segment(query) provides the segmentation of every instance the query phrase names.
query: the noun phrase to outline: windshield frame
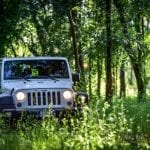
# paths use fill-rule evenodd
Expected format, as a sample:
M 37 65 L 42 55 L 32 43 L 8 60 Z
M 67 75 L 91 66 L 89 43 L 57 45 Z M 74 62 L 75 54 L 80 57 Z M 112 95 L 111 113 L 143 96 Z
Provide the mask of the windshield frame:
M 23 80 L 30 79 L 28 80 L 37 79 L 39 80 L 44 79 L 44 80 L 47 79 L 55 80 L 62 79 L 69 79 L 70 77 L 70 72 L 69 65 L 66 59 L 12 59 L 8 60 L 5 60 L 3 64 L 3 72 L 4 70 L 3 76 L 3 80 Z M 19 65 L 17 64 L 21 65 L 25 64 L 31 67 L 30 69 L 32 70 L 38 67 L 40 68 L 39 71 L 42 68 L 43 70 L 44 66 L 46 70 L 46 67 L 50 67 L 47 69 L 51 68 L 49 69 L 53 68 L 52 63 L 53 61 L 55 66 L 55 62 L 57 67 L 57 62 L 59 67 L 62 67 L 62 69 L 60 69 L 56 67 L 58 71 L 60 71 L 66 75 L 55 75 L 57 74 L 53 75 L 49 74 L 43 75 L 31 76 L 32 77 L 26 76 L 18 76 L 18 77 L 16 76 L 7 78 L 6 75 L 6 65 L 11 66 L 13 65 L 11 64 Z M 42 63 L 46 62 L 45 63 L 47 62 L 47 66 L 43 64 L 43 67 L 42 64 Z M 35 66 L 34 65 L 35 68 L 31 68 L 33 67 L 34 64 Z M 7 64 L 10 63 L 9 65 Z M 37 66 L 36 65 L 37 64 Z

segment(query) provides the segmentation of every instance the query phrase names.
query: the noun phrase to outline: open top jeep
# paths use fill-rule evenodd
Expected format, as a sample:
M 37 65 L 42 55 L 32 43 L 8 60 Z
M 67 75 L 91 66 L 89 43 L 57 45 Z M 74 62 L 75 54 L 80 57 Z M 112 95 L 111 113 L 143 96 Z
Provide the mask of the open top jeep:
M 63 57 L 28 57 L 26 58 L 6 58 L 0 59 L 0 112 L 3 112 L 12 116 L 14 114 L 24 112 L 28 112 L 30 113 L 34 112 L 38 117 L 42 117 L 45 111 L 50 110 L 54 113 L 64 111 L 69 109 L 72 110 L 76 110 L 81 109 L 82 105 L 79 99 L 83 99 L 86 104 L 88 101 L 88 96 L 86 93 L 78 92 L 74 91 L 74 82 L 79 81 L 79 74 L 71 74 L 70 69 L 67 59 Z

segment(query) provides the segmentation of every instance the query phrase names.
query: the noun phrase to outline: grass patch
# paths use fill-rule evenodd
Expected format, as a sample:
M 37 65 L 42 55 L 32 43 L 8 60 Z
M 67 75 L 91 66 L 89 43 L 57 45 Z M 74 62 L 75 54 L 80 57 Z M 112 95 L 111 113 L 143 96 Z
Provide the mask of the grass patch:
M 82 150 L 113 149 L 150 149 L 150 102 L 148 101 L 144 103 L 139 103 L 134 99 L 123 99 L 125 100 L 116 99 L 111 106 L 108 104 L 100 100 L 92 99 L 91 102 L 90 107 L 86 107 L 83 111 L 83 115 L 80 117 L 70 117 L 69 119 L 65 118 L 60 121 L 59 119 L 53 117 L 40 121 L 34 120 L 29 118 L 24 121 L 19 121 L 16 128 L 7 128 L 3 121 L 1 119 L 0 128 L 0 146 L 1 150 L 7 150 L 11 149 L 20 150 L 28 149 L 37 150 L 41 149 L 42 150 L 69 149 Z

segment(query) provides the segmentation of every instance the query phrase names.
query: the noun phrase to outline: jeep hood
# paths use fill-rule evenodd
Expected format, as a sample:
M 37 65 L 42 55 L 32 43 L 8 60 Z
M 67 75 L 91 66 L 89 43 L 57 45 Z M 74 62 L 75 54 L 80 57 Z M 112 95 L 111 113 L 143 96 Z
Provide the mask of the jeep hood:
M 16 80 L 12 81 L 4 81 L 3 83 L 3 87 L 2 85 L 3 90 L 8 90 L 6 91 L 10 90 L 11 91 L 13 89 L 17 90 L 20 89 L 30 89 L 41 88 L 39 89 L 46 88 L 72 88 L 72 84 L 73 85 L 71 80 L 69 79 L 63 79 L 55 81 L 53 80 L 33 80 L 25 81 L 27 80 L 15 81 Z

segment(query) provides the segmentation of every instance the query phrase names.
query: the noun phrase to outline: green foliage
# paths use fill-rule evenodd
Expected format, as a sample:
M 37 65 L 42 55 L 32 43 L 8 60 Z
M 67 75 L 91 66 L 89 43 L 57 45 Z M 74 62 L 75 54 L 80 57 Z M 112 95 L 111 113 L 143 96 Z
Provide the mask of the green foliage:
M 18 14 L 19 16 L 20 1 L 18 0 L 1 0 L 0 3 L 0 57 L 4 57 L 5 55 L 5 51 L 6 51 L 5 47 L 6 47 L 11 43 L 11 39 L 14 37 L 15 37 L 20 33 L 16 32 L 15 31 L 15 27 L 18 21 L 19 17 Z
M 53 8 L 54 6 L 54 11 L 55 15 L 60 16 L 58 17 L 63 17 L 67 15 L 68 15 L 69 11 L 73 8 L 77 6 L 80 6 L 82 2 L 81 0 L 56 0 L 58 1 L 52 0 Z
M 48 118 L 41 121 L 34 120 L 29 118 L 24 121 L 20 121 L 15 129 L 10 128 L 8 129 L 1 121 L 0 136 L 0 146 L 2 150 L 13 149 L 19 150 L 28 149 L 40 149 L 44 150 L 49 149 L 74 149 L 76 150 L 81 149 L 85 150 L 90 149 L 92 150 L 97 149 L 150 149 L 150 144 L 149 140 L 150 136 L 150 126 L 149 128 L 150 120 L 150 102 L 145 103 L 141 105 L 134 100 L 136 99 L 127 99 L 123 101 L 116 99 L 111 107 L 109 104 L 96 99 L 92 99 L 90 108 L 88 107 L 84 108 L 82 115 L 80 117 L 74 116 L 60 120 L 52 116 Z

